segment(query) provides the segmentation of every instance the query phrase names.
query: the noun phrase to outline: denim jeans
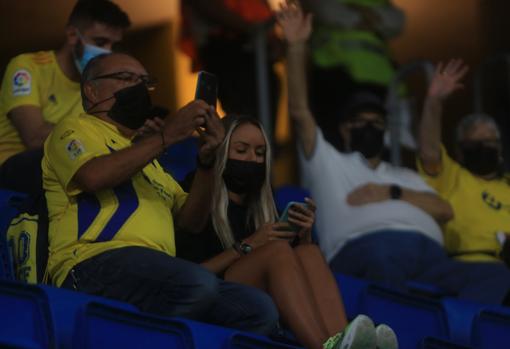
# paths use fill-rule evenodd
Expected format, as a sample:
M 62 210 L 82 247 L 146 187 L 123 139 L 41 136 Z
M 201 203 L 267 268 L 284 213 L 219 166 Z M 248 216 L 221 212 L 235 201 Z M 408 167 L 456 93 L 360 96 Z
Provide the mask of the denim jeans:
M 453 294 L 460 298 L 481 302 L 499 304 L 503 303 L 510 290 L 510 270 L 504 263 L 492 262 L 463 262 L 449 258 L 443 248 L 438 243 L 421 233 L 409 231 L 396 231 L 386 230 L 367 234 L 363 236 L 348 242 L 335 256 L 330 262 L 330 266 L 333 271 L 355 276 L 378 282 L 394 288 L 405 288 L 406 281 L 415 281 L 435 285 L 449 294 Z
M 278 313 L 272 299 L 265 293 L 255 288 L 223 281 L 199 265 L 144 247 L 126 247 L 109 251 L 84 261 L 75 266 L 61 286 L 83 292 L 127 302 L 137 306 L 140 310 L 164 316 L 179 316 L 261 334 L 269 334 L 277 328 Z

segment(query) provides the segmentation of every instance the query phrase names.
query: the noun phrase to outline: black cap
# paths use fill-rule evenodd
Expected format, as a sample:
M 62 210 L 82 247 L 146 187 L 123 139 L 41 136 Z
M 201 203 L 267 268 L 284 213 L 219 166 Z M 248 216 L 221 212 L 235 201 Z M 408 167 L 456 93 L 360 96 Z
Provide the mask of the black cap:
M 343 109 L 340 116 L 340 122 L 344 122 L 350 119 L 354 118 L 362 112 L 373 112 L 379 114 L 384 118 L 386 118 L 387 111 L 385 107 L 384 102 L 381 97 L 375 94 L 368 92 L 357 92 L 359 93 L 353 94 Z

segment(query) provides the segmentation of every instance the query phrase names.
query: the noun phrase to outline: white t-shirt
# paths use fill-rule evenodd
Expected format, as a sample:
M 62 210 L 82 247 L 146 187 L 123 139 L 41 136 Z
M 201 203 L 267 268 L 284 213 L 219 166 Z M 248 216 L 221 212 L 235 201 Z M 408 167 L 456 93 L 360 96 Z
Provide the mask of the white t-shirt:
M 300 146 L 299 154 L 305 188 L 309 189 L 312 197 L 317 202 L 316 222 L 320 247 L 329 262 L 347 241 L 369 233 L 388 229 L 395 230 L 420 232 L 443 245 L 441 229 L 432 217 L 420 208 L 401 200 L 391 200 L 354 207 L 349 205 L 346 200 L 349 193 L 355 189 L 368 183 L 387 184 L 396 184 L 404 188 L 411 189 L 416 191 L 435 192 L 413 171 L 383 162 L 375 169 L 370 168 L 365 158 L 359 152 L 347 153 L 340 153 L 324 139 L 321 129 L 317 128 L 316 142 L 314 152 L 310 159 L 306 159 Z

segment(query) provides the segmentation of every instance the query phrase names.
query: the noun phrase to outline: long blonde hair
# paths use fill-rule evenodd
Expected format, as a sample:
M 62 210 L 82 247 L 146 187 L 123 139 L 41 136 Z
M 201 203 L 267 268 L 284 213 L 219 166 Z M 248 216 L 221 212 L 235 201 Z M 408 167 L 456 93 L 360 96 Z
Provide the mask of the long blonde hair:
M 227 188 L 223 179 L 223 175 L 226 165 L 228 159 L 231 137 L 236 128 L 244 124 L 251 124 L 260 129 L 266 144 L 265 163 L 266 167 L 265 180 L 261 188 L 259 195 L 249 198 L 247 214 L 247 222 L 253 221 L 255 230 L 265 223 L 270 223 L 276 221 L 277 213 L 272 193 L 270 181 L 271 167 L 271 153 L 270 144 L 261 124 L 256 119 L 240 116 L 226 116 L 224 121 L 232 121 L 226 125 L 226 134 L 223 142 L 218 149 L 215 165 L 215 180 L 213 192 L 212 213 L 211 212 L 213 226 L 219 239 L 225 249 L 229 248 L 235 243 L 235 239 L 229 223 L 228 214 L 229 197 Z

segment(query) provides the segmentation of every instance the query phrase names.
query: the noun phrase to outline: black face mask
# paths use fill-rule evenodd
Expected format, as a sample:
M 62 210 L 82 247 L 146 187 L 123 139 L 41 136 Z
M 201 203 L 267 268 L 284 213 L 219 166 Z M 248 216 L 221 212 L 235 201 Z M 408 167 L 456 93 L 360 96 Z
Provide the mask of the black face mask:
M 266 170 L 265 162 L 263 163 L 259 163 L 252 161 L 244 161 L 229 159 L 228 158 L 223 176 L 227 190 L 237 194 L 255 194 L 259 192 L 265 180 Z
M 142 82 L 139 84 L 122 89 L 118 91 L 114 94 L 115 102 L 108 112 L 108 116 L 120 124 L 134 130 L 140 128 L 148 118 L 152 117 L 153 108 L 149 92 L 145 84 Z
M 483 176 L 489 175 L 494 173 L 498 173 L 502 170 L 499 152 L 497 148 L 485 145 L 482 143 L 478 142 L 470 145 L 462 145 L 461 148 L 464 160 L 464 166 L 471 172 L 476 175 Z
M 351 138 L 350 143 L 350 149 L 353 151 L 358 151 L 363 154 L 365 158 L 369 159 L 379 155 L 382 153 L 384 145 L 384 130 L 378 128 L 374 126 L 370 123 L 362 127 L 351 128 L 350 133 Z

